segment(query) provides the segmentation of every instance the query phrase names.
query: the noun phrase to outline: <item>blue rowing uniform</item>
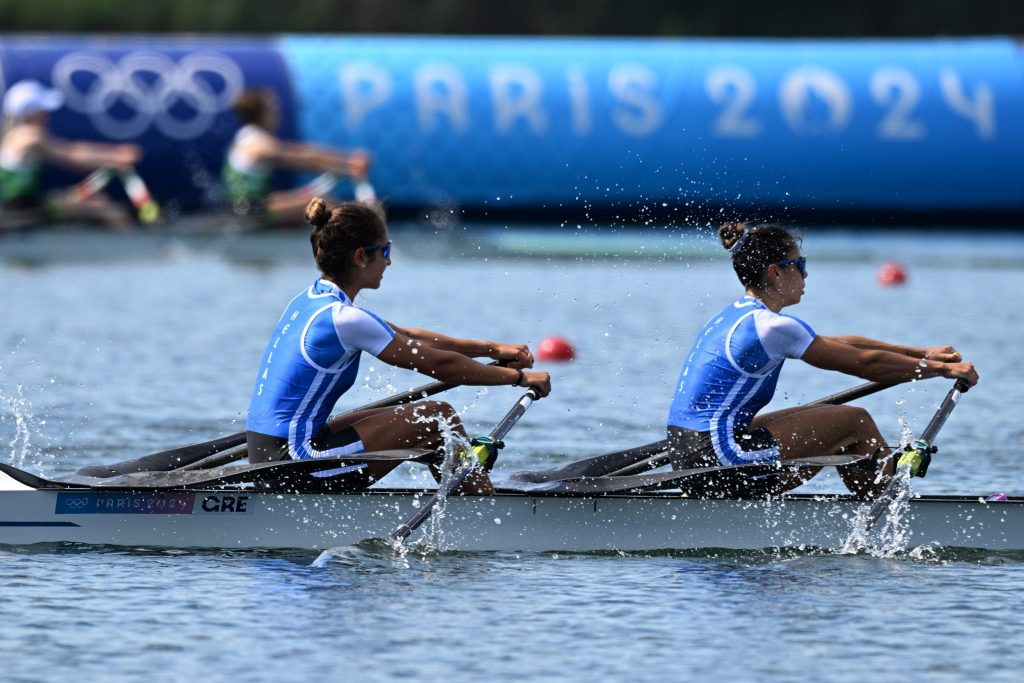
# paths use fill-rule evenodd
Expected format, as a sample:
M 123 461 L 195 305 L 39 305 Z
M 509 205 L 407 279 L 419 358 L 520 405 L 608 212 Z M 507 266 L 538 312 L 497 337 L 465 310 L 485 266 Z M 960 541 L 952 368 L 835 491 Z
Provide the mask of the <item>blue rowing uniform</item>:
M 315 450 L 309 443 L 325 426 L 335 403 L 355 383 L 362 351 L 377 355 L 394 340 L 395 332 L 387 323 L 369 311 L 355 306 L 341 289 L 325 279 L 319 279 L 291 301 L 278 323 L 263 356 L 248 410 L 247 430 L 287 439 L 289 455 L 295 460 L 337 454 Z
M 773 397 L 785 358 L 800 358 L 817 335 L 806 323 L 793 316 L 775 313 L 754 297 L 744 296 L 706 324 L 694 344 L 681 371 L 668 419 L 668 425 L 708 434 L 720 463 L 726 465 L 773 461 L 779 458 L 778 445 L 756 450 L 743 449 L 737 441 L 737 433 L 745 434 L 753 418 Z

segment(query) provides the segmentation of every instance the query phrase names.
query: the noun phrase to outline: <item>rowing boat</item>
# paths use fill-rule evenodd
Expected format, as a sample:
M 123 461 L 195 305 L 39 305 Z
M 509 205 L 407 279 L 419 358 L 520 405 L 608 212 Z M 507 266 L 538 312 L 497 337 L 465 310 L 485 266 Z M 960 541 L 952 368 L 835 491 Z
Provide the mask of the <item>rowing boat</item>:
M 237 465 L 247 454 L 244 432 L 108 465 L 88 466 L 62 478 L 48 479 L 0 462 L 0 544 L 70 543 L 187 548 L 276 548 L 327 549 L 373 539 L 430 544 L 451 551 L 607 551 L 794 548 L 849 549 L 872 543 L 1024 551 L 1024 496 L 911 496 L 904 476 L 871 504 L 843 495 L 774 494 L 770 482 L 785 468 L 852 466 L 867 455 L 827 455 L 768 463 L 663 471 L 669 460 L 666 440 L 603 454 L 545 470 L 514 473 L 494 496 L 454 495 L 462 466 L 438 490 L 376 487 L 353 492 L 349 489 L 366 463 L 374 461 L 437 463 L 438 453 L 424 448 L 362 453 L 353 456 Z M 933 452 L 930 443 L 966 388 L 958 385 L 949 391 L 925 433 L 930 442 L 922 453 L 908 449 L 901 458 Z M 536 397 L 531 388 L 489 435 L 495 449 Z M 443 382 L 434 382 L 365 407 L 398 406 L 451 388 Z M 809 405 L 840 404 L 879 392 L 891 385 L 868 383 L 816 400 Z M 420 527 L 432 514 L 434 523 Z M 887 512 L 885 524 L 874 523 Z
M 432 490 L 373 488 L 360 492 L 301 493 L 278 478 L 225 477 L 203 484 L 201 474 L 175 484 L 165 477 L 155 484 L 116 478 L 102 485 L 45 480 L 4 464 L 0 473 L 0 544 L 72 543 L 148 547 L 257 549 L 262 548 L 324 549 L 355 544 L 368 539 L 386 539 L 426 501 Z M 866 504 L 842 495 L 791 494 L 769 500 L 704 499 L 691 497 L 676 490 L 605 495 L 533 485 L 501 488 L 496 496 L 450 496 L 435 524 L 423 526 L 408 539 L 448 550 L 471 551 L 611 551 L 794 548 L 840 549 L 846 545 Z M 1024 497 L 991 501 L 982 496 L 922 496 L 911 499 L 897 521 L 870 529 L 871 538 L 880 543 L 895 532 L 904 546 L 926 545 L 1024 551 Z

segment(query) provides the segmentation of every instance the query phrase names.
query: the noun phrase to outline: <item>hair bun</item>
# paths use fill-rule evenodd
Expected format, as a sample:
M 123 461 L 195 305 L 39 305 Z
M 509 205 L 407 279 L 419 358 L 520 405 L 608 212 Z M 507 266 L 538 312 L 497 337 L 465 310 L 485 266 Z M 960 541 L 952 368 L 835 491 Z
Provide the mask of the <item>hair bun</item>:
M 321 197 L 314 197 L 308 204 L 305 210 L 304 217 L 307 222 L 313 226 L 319 228 L 325 226 L 328 222 L 329 214 L 325 200 Z
M 747 224 L 738 222 L 728 222 L 721 225 L 718 231 L 718 235 L 724 248 L 730 250 L 743 235 L 748 228 Z

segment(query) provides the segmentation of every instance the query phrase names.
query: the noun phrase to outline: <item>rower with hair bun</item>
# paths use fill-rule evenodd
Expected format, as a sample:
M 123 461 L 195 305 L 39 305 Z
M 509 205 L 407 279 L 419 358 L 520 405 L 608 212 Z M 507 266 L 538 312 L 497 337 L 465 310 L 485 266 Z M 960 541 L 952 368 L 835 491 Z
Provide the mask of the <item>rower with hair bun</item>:
M 670 454 L 674 469 L 743 465 L 830 454 L 858 454 L 871 457 L 838 469 L 849 491 L 860 497 L 872 497 L 882 491 L 893 473 L 894 459 L 871 416 L 864 409 L 843 405 L 811 405 L 758 414 L 772 400 L 785 359 L 799 359 L 821 369 L 832 370 L 877 382 L 895 383 L 932 377 L 962 378 L 972 386 L 979 380 L 974 366 L 949 345 L 926 348 L 891 344 L 857 336 L 818 336 L 806 322 L 781 311 L 802 301 L 807 275 L 806 258 L 800 254 L 800 240 L 781 226 L 727 223 L 718 230 L 721 243 L 730 252 L 734 270 L 746 290 L 744 296 L 711 318 L 699 334 L 684 362 L 669 413 L 667 426 Z M 781 473 L 760 480 L 758 495 L 777 493 L 796 487 L 817 472 L 819 468 L 803 468 L 794 474 Z M 733 490 L 722 494 L 753 493 Z
M 533 366 L 533 357 L 527 345 L 456 338 L 421 329 L 399 327 L 354 304 L 359 291 L 379 288 L 386 269 L 390 266 L 392 244 L 380 210 L 352 201 L 329 209 L 320 196 L 308 203 L 304 217 L 312 226 L 310 242 L 321 275 L 288 304 L 271 336 L 259 368 L 248 411 L 247 438 L 250 462 L 349 456 L 363 452 L 405 448 L 438 448 L 443 445 L 442 420 L 460 437 L 467 436 L 456 412 L 448 403 L 429 401 L 404 406 L 363 410 L 328 419 L 335 404 L 354 384 L 363 351 L 393 366 L 414 370 L 453 385 L 510 385 L 535 387 L 542 397 L 550 392 L 549 373 L 524 370 Z M 363 488 L 395 468 L 397 461 L 354 464 L 359 474 L 345 477 L 347 488 Z M 468 480 L 469 490 L 480 493 L 493 492 L 488 476 L 482 469 Z M 473 357 L 484 357 L 508 362 L 506 367 L 478 363 Z
M 370 204 L 376 203 L 376 195 L 366 179 L 370 164 L 370 156 L 365 150 L 341 150 L 300 142 L 281 140 L 275 133 L 280 121 L 280 110 L 277 96 L 271 89 L 261 88 L 244 91 L 234 102 L 233 109 L 242 126 L 237 132 L 227 152 L 222 174 L 232 212 L 240 216 L 255 216 L 270 224 L 292 224 L 300 221 L 306 206 L 313 196 L 331 192 L 341 176 L 348 176 L 355 183 L 356 198 Z M 271 191 L 271 175 L 278 168 L 300 171 L 315 171 L 322 174 L 309 183 L 296 189 Z

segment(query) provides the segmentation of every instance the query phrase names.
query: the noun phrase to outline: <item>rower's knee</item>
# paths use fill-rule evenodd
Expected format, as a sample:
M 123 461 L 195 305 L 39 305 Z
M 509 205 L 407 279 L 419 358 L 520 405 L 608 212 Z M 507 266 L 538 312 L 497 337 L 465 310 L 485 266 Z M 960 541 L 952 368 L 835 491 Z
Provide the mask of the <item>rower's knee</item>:
M 843 406 L 847 423 L 856 428 L 862 428 L 866 425 L 874 426 L 874 422 L 869 412 L 863 408 L 852 406 Z
M 465 433 L 458 414 L 448 403 L 436 401 L 430 401 L 418 404 L 410 411 L 405 413 L 405 419 L 412 429 L 421 447 L 435 447 L 441 445 L 445 434 L 453 433 L 464 437 Z
M 417 405 L 413 412 L 418 416 L 437 419 L 442 421 L 451 426 L 460 425 L 460 419 L 458 414 L 450 404 L 440 401 L 428 401 Z

